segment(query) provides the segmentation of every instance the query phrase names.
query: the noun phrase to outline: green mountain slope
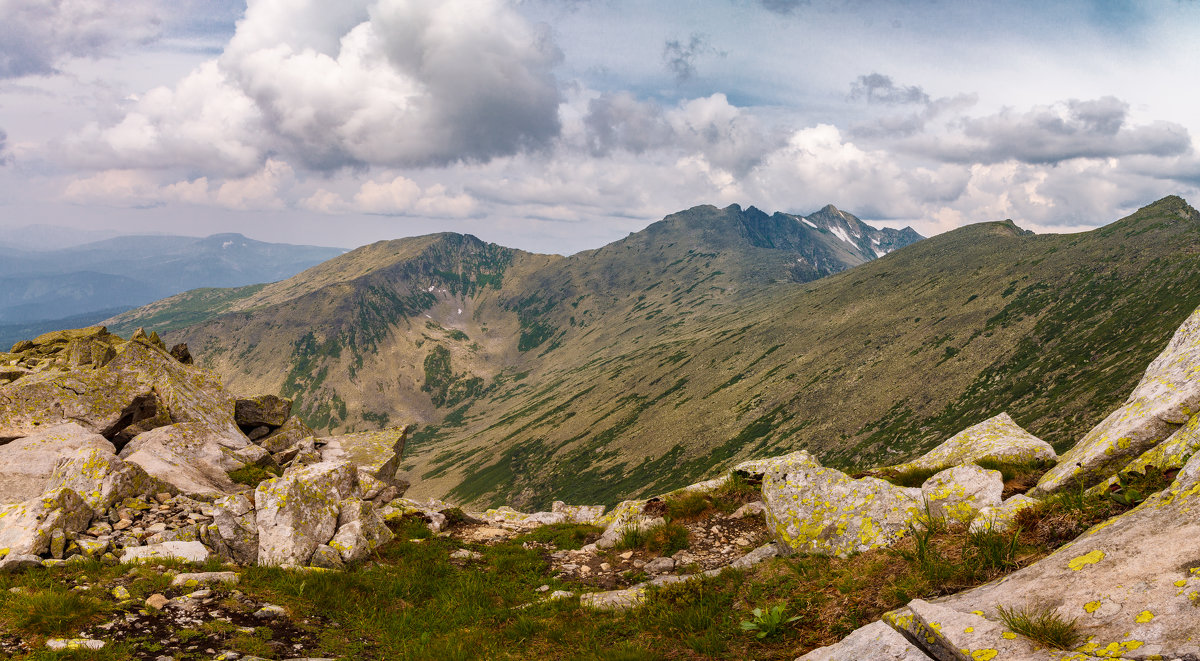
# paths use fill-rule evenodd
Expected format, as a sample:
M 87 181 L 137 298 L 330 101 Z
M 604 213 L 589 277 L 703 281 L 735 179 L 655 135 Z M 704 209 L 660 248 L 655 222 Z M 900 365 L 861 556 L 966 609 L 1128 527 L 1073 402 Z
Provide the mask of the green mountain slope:
M 836 466 L 892 463 L 908 458 L 968 425 L 1005 410 L 1030 430 L 1064 449 L 1124 398 L 1150 360 L 1200 299 L 1200 214 L 1172 196 L 1102 229 L 1082 234 L 1032 236 L 1008 222 L 970 226 L 920 242 L 831 276 L 809 282 L 792 266 L 860 246 L 849 226 L 821 232 L 836 243 L 787 245 L 788 236 L 804 219 L 781 222 L 754 209 L 697 207 L 601 249 L 566 258 L 540 257 L 456 238 L 473 255 L 510 255 L 498 283 L 494 258 L 468 258 L 443 248 L 452 235 L 431 240 L 442 258 L 419 254 L 386 268 L 364 267 L 356 279 L 312 287 L 281 284 L 221 305 L 225 315 L 173 332 L 235 386 L 297 393 L 312 421 L 343 429 L 379 422 L 381 414 L 425 421 L 407 456 L 416 495 L 534 507 L 556 500 L 605 502 L 685 485 L 742 458 L 807 448 Z M 471 264 L 486 261 L 485 282 L 451 296 L 431 263 Z M 365 282 L 377 282 L 381 291 L 417 293 L 433 285 L 435 302 L 415 314 L 397 303 L 377 304 Z

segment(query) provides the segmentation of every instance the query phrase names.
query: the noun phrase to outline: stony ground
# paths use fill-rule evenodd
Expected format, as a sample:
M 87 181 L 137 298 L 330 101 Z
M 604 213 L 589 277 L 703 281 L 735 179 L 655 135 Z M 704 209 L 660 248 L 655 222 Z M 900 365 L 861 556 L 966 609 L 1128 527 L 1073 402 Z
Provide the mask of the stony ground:
M 104 614 L 54 637 L 0 633 L 0 653 L 10 657 L 27 655 L 39 659 L 48 641 L 61 640 L 76 645 L 103 640 L 113 656 L 95 657 L 163 661 L 170 659 L 207 659 L 232 660 L 309 658 L 321 655 L 323 636 L 340 624 L 322 616 L 296 616 L 262 598 L 261 589 L 254 598 L 239 588 L 244 573 L 262 573 L 260 568 L 244 569 L 209 561 L 203 573 L 181 562 L 112 566 L 92 561 L 61 565 L 32 573 L 54 572 L 35 581 L 85 605 L 81 610 L 96 610 Z M 425 544 L 443 540 L 450 565 L 466 570 L 488 571 L 485 555 L 491 547 L 518 545 L 546 564 L 541 574 L 550 582 L 535 591 L 538 600 L 550 597 L 550 584 L 579 593 L 625 588 L 661 576 L 685 576 L 723 567 L 769 540 L 762 515 L 751 509 L 750 515 L 732 514 L 713 509 L 678 524 L 687 530 L 686 548 L 667 555 L 642 548 L 594 549 L 602 529 L 589 526 L 569 526 L 572 537 L 538 539 L 534 528 L 515 524 L 496 524 L 470 519 L 456 522 L 431 539 L 400 539 L 399 544 Z M 151 534 L 152 521 L 169 512 L 168 504 L 132 512 L 120 520 L 131 534 Z M 37 591 L 20 585 L 9 589 L 10 599 L 14 602 Z M 363 565 L 363 569 L 384 562 L 379 556 Z M 309 569 L 298 573 L 314 575 L 324 572 Z

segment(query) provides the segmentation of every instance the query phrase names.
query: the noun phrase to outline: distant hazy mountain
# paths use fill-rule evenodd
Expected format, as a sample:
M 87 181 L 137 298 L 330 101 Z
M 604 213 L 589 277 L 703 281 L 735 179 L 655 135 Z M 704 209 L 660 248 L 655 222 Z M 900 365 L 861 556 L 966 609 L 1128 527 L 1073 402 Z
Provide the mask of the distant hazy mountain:
M 173 236 L 119 236 L 72 247 L 50 250 L 33 250 L 9 247 L 0 248 L 0 325 L 25 324 L 134 307 L 189 289 L 204 287 L 229 287 L 282 279 L 344 252 L 342 249 L 269 243 L 251 240 L 239 234 L 221 234 L 204 238 Z M 15 235 L 6 237 L 9 242 L 25 245 L 37 244 L 37 236 Z
M 63 249 L 120 236 L 120 232 L 109 230 L 94 230 L 45 224 L 34 224 L 16 228 L 0 228 L 0 255 L 7 254 L 4 249 L 12 249 L 16 251 L 43 251 Z
M 140 324 L 190 344 L 195 355 L 239 392 L 281 392 L 297 399 L 297 410 L 319 429 L 350 430 L 421 421 L 407 457 L 415 497 L 447 496 L 460 503 L 547 506 L 551 500 L 608 502 L 683 486 L 744 458 L 808 449 L 833 466 L 901 461 L 992 415 L 1007 410 L 1017 422 L 1063 450 L 1121 401 L 1182 320 L 1200 305 L 1200 214 L 1178 197 L 1168 197 L 1108 226 L 1081 234 L 1035 236 L 1007 221 L 976 224 L 898 248 L 916 236 L 911 231 L 873 230 L 831 207 L 807 216 L 769 215 L 755 209 L 700 207 L 682 212 L 605 247 L 567 257 L 529 254 L 452 233 L 372 244 L 271 285 L 187 292 L 118 317 L 110 325 L 126 333 Z

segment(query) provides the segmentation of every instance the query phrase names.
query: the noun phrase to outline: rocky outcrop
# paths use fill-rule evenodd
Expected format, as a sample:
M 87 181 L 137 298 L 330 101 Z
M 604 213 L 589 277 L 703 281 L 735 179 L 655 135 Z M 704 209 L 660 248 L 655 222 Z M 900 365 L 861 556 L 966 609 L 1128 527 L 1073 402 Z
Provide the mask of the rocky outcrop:
M 170 485 L 179 491 L 192 497 L 211 500 L 239 489 L 228 477 L 228 472 L 252 463 L 246 456 L 237 454 L 253 445 L 241 434 L 220 433 L 201 421 L 164 426 L 138 435 L 121 451 L 120 456 L 126 461 L 139 466 L 152 476 Z
M 14 346 L 15 365 L 28 367 L 28 373 L 0 387 L 0 440 L 26 437 L 52 425 L 73 422 L 120 444 L 137 433 L 166 424 L 185 422 L 202 423 L 215 433 L 233 436 L 241 434 L 234 421 L 234 400 L 210 373 L 183 365 L 143 333 L 129 342 L 109 333 L 102 327 L 52 333 Z
M 843 556 L 889 545 L 905 535 L 911 522 L 923 513 L 920 489 L 898 487 L 882 480 L 870 477 L 855 479 L 837 470 L 811 466 L 803 462 L 788 468 L 766 472 L 763 477 L 762 490 L 768 525 L 778 543 L 794 552 Z
M 775 457 L 745 461 L 735 466 L 732 471 L 756 478 L 760 478 L 769 472 L 789 470 L 793 468 L 819 468 L 820 465 L 812 455 L 804 450 L 800 450 L 786 455 Z
M 1040 462 L 1052 463 L 1058 459 L 1052 446 L 1029 433 L 1014 422 L 1006 412 L 995 416 L 959 432 L 916 460 L 890 467 L 890 470 L 900 473 L 919 470 L 941 470 L 959 465 L 987 460 L 1005 464 L 1013 463 Z
M 388 485 L 395 486 L 403 493 L 410 486 L 399 468 L 408 436 L 413 429 L 412 425 L 381 430 L 347 434 L 319 439 L 318 443 L 321 461 L 350 461 Z
M 1188 421 L 1200 408 L 1200 310 L 1196 310 L 1178 329 L 1167 346 L 1149 366 L 1143 377 L 1124 404 L 1090 431 L 1064 455 L 1058 465 L 1043 476 L 1033 491 L 1034 495 L 1057 492 L 1065 488 L 1090 487 L 1110 477 L 1132 460 L 1156 446 Z
M 219 498 L 202 510 L 205 515 L 211 517 L 212 521 L 199 529 L 200 538 L 222 559 L 244 565 L 254 564 L 258 557 L 258 535 L 254 497 L 248 492 Z
M 916 619 L 908 621 L 902 612 L 890 618 L 900 629 L 912 632 L 922 623 L 919 635 L 935 636 L 936 647 L 1008 650 L 1017 644 L 999 624 L 998 607 L 1023 611 L 1048 609 L 1065 620 L 1074 619 L 1086 643 L 1076 651 L 1097 656 L 1146 659 L 1200 658 L 1200 618 L 1196 617 L 1200 594 L 1200 561 L 1193 545 L 1185 541 L 1200 538 L 1200 520 L 1194 514 L 1200 510 L 1200 455 L 1192 458 L 1169 488 L 1151 497 L 1134 510 L 1095 527 L 1046 558 L 998 581 L 942 599 L 928 609 L 923 604 L 909 605 Z M 994 658 L 1040 658 L 1015 649 L 1011 655 Z M 976 628 L 973 636 L 963 638 L 959 624 Z
M 102 454 L 112 455 L 115 450 L 114 445 L 102 436 L 72 422 L 43 429 L 0 447 L 0 503 L 10 503 L 19 502 L 36 496 L 49 489 L 50 479 L 60 459 L 79 450 L 95 450 Z
M 237 424 L 244 429 L 264 426 L 275 428 L 282 426 L 290 417 L 293 401 L 289 399 L 271 395 L 259 395 L 254 397 L 244 398 L 238 398 L 235 402 L 234 418 Z

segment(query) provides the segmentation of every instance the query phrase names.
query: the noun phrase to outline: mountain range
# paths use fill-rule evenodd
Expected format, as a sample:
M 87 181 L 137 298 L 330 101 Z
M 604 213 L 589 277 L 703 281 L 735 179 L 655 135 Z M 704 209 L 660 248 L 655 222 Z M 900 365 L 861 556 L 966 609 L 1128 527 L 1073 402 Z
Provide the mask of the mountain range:
M 1073 235 L 1032 235 L 1008 221 L 977 224 L 924 240 L 910 230 L 875 230 L 831 206 L 809 216 L 768 215 L 756 209 L 695 207 L 605 247 L 567 257 L 531 254 L 451 233 L 367 245 L 276 284 L 183 293 L 108 321 L 118 334 L 142 325 L 190 345 L 193 353 L 237 391 L 275 392 L 293 397 L 306 421 L 315 428 L 346 431 L 414 421 L 421 423 L 406 457 L 416 496 L 447 496 L 461 503 L 541 506 L 554 499 L 607 502 L 688 484 L 745 457 L 807 449 L 834 466 L 894 463 L 913 456 L 971 424 L 1003 411 L 1062 450 L 1125 397 L 1141 372 L 1200 298 L 1200 215 L 1179 197 L 1167 197 L 1099 230 Z

